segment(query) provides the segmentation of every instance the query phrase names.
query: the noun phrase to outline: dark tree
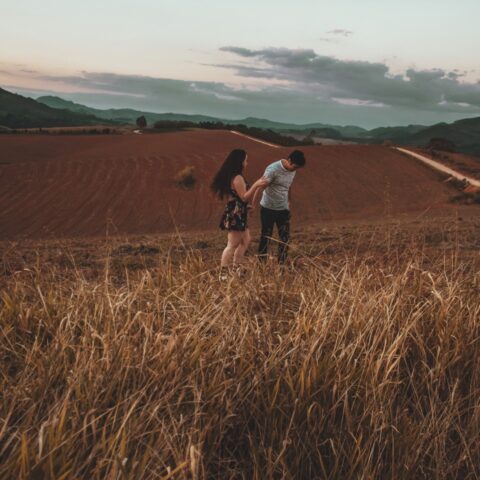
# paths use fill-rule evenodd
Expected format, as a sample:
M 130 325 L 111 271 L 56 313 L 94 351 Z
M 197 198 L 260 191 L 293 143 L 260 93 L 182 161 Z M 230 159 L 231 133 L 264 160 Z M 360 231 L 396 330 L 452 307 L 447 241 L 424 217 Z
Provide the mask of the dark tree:
M 140 128 L 146 128 L 147 126 L 147 121 L 145 117 L 145 116 L 142 115 L 136 119 L 136 125 Z

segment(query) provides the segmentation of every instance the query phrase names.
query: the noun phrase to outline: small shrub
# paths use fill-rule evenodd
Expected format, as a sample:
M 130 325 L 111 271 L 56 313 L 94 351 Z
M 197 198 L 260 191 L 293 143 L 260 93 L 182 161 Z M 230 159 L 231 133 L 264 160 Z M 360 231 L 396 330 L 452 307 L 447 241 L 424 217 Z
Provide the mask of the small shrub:
M 177 186 L 181 188 L 189 190 L 193 188 L 196 182 L 196 179 L 194 174 L 195 168 L 194 166 L 187 166 L 181 170 L 175 175 L 174 180 Z

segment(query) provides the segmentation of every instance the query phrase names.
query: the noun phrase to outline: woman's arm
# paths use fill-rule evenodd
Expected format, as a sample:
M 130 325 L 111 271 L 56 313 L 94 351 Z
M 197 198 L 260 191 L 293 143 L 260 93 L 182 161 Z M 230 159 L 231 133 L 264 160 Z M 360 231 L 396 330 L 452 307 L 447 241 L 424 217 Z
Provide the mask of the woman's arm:
M 252 202 L 251 203 L 253 208 L 255 208 L 259 202 L 259 197 L 260 197 L 262 193 L 271 182 L 267 177 L 262 177 L 263 181 L 256 189 L 254 193 Z
M 245 202 L 249 202 L 259 187 L 262 187 L 268 185 L 268 181 L 263 177 L 259 179 L 252 185 L 250 189 L 247 190 L 244 178 L 240 175 L 237 175 L 233 181 L 233 186 L 239 197 Z
M 258 196 L 260 191 L 260 188 L 257 188 L 254 193 L 253 199 L 251 203 L 253 209 L 254 208 L 255 208 L 257 204 L 258 200 Z

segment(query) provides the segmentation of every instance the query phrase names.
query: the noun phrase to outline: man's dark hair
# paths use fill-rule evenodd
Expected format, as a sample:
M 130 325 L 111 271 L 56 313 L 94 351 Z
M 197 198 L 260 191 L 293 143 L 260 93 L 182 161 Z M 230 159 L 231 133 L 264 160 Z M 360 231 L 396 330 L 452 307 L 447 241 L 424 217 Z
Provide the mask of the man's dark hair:
M 288 158 L 290 162 L 298 166 L 299 167 L 304 167 L 306 162 L 306 160 L 303 152 L 299 150 L 293 150 L 295 151 L 291 152 Z

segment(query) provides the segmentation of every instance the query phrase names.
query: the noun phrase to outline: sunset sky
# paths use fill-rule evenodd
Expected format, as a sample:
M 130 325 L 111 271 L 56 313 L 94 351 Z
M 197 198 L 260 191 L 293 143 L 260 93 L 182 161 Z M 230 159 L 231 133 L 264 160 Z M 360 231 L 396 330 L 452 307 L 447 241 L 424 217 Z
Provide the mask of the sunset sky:
M 401 2 L 385 0 L 290 1 L 282 0 L 245 0 L 238 2 L 211 0 L 138 0 L 94 1 L 18 0 L 14 3 L 0 0 L 0 87 L 29 96 L 51 94 L 99 108 L 130 107 L 148 111 L 208 114 L 232 119 L 253 116 L 300 123 L 354 124 L 366 127 L 420 123 L 428 124 L 480 115 L 480 62 L 478 53 L 480 6 L 479 0 L 405 0 Z

